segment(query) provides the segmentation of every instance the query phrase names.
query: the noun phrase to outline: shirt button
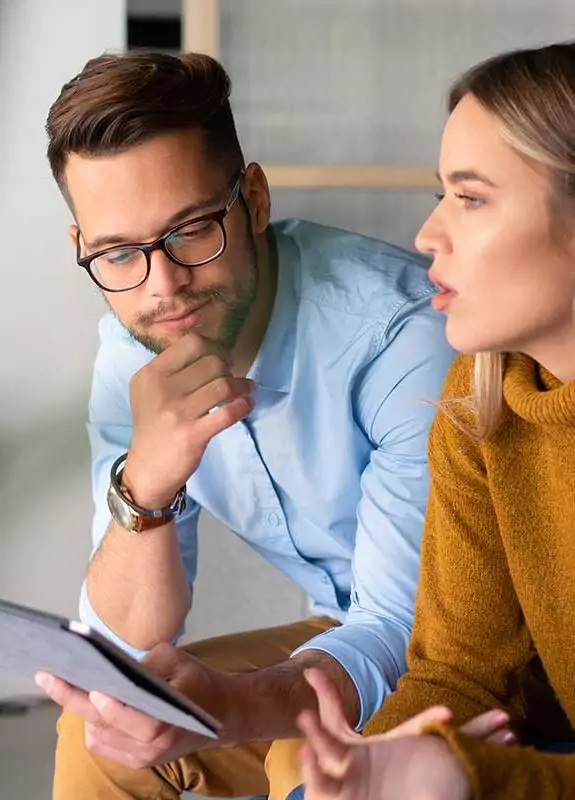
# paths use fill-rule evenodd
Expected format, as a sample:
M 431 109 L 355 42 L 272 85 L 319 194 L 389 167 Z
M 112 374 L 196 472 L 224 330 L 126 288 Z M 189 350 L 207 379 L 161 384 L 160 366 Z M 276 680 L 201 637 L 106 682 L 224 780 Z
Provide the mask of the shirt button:
M 279 515 L 275 512 L 270 512 L 266 514 L 265 519 L 266 525 L 269 527 L 278 527 L 280 524 L 280 520 Z

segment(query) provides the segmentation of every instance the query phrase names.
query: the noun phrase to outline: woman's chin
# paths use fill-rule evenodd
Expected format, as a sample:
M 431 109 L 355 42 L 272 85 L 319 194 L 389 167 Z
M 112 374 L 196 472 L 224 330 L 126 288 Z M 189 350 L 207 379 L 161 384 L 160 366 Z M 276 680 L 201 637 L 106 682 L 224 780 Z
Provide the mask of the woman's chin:
M 446 327 L 446 337 L 450 345 L 461 354 L 473 355 L 479 352 L 504 350 L 503 345 L 495 341 L 492 337 L 486 336 L 484 331 L 482 332 L 474 331 L 460 321 L 456 324 L 448 319 Z

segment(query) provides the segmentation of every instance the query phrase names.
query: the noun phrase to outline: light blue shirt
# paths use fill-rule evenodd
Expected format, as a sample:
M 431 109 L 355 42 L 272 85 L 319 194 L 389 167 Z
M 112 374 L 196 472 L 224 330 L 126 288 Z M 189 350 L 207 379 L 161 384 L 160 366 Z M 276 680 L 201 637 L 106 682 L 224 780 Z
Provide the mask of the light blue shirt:
M 278 255 L 278 289 L 269 327 L 249 376 L 257 384 L 255 408 L 246 421 L 237 424 L 212 439 L 196 473 L 188 481 L 189 506 L 177 524 L 181 553 L 192 587 L 196 573 L 198 511 L 205 508 L 308 593 L 312 614 L 328 615 L 344 624 L 317 636 L 297 652 L 310 648 L 327 652 L 345 668 L 356 685 L 361 702 L 360 728 L 373 715 L 405 669 L 405 654 L 412 625 L 423 517 L 428 492 L 427 435 L 446 371 L 454 356 L 445 339 L 443 319 L 429 308 L 434 288 L 428 279 L 426 259 L 373 239 L 292 219 L 274 225 Z M 110 520 L 106 499 L 111 463 L 130 446 L 132 422 L 127 389 L 131 376 L 154 356 L 133 340 L 111 314 L 100 322 L 100 346 L 95 365 L 88 426 L 93 456 L 93 486 L 96 509 L 93 526 L 94 548 L 100 544 Z M 80 606 L 81 618 L 138 658 L 144 654 L 119 639 L 96 615 L 83 588 Z

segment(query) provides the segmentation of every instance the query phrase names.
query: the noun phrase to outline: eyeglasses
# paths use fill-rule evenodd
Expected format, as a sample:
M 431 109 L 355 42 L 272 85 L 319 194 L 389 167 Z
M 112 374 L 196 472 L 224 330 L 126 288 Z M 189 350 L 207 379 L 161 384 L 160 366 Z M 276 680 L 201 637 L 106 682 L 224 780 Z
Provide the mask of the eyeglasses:
M 78 265 L 86 270 L 93 281 L 103 290 L 109 292 L 122 292 L 138 287 L 146 281 L 151 271 L 151 254 L 159 249 L 173 262 L 179 265 L 189 267 L 199 267 L 213 261 L 223 254 L 227 245 L 227 240 L 224 219 L 231 210 L 240 195 L 241 181 L 244 174 L 243 170 L 233 176 L 230 183 L 231 187 L 227 203 L 222 209 L 193 219 L 182 222 L 152 242 L 143 244 L 129 244 L 107 248 L 85 257 L 81 257 L 80 234 L 78 230 L 76 260 Z

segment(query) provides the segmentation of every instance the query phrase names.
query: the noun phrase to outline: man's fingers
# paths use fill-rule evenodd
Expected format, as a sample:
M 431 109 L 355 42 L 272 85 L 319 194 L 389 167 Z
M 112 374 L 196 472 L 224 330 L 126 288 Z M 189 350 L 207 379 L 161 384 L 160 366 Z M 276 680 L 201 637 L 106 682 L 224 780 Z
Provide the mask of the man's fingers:
M 62 680 L 44 672 L 38 672 L 35 679 L 38 686 L 43 689 L 52 700 L 63 708 L 68 710 L 90 723 L 97 724 L 102 722 L 101 718 L 96 708 L 91 704 L 87 694 L 83 691 L 74 687 Z
M 146 655 L 141 662 L 155 675 L 169 681 L 177 672 L 182 660 L 182 653 L 178 648 L 166 642 L 163 642 L 154 646 Z
M 254 382 L 245 378 L 225 376 L 216 378 L 192 393 L 185 394 L 179 401 L 181 407 L 187 418 L 196 419 L 201 417 L 217 407 L 223 407 L 239 397 L 251 398 L 253 394 Z
M 174 375 L 170 376 L 170 385 L 173 392 L 183 395 L 189 394 L 197 391 L 208 384 L 220 378 L 231 377 L 229 365 L 217 355 L 210 353 L 201 357 Z
M 195 422 L 195 428 L 198 441 L 207 443 L 215 436 L 221 432 L 249 415 L 253 409 L 254 405 L 254 400 L 250 397 L 239 397 L 207 414 L 206 414 Z
M 140 712 L 125 705 L 119 701 L 98 692 L 87 693 L 68 684 L 60 679 L 45 673 L 38 673 L 36 680 L 37 684 L 46 691 L 49 697 L 61 706 L 83 719 L 92 726 L 92 735 L 95 729 L 105 730 L 109 727 L 126 735 L 134 741 L 148 743 L 157 739 L 168 726 Z
M 314 690 L 317 696 L 320 720 L 323 726 L 332 734 L 342 740 L 359 740 L 363 738 L 351 728 L 345 714 L 340 695 L 334 683 L 319 669 L 310 668 L 304 671 L 305 679 Z
M 166 729 L 167 725 L 108 696 L 97 692 L 91 692 L 89 698 L 92 705 L 98 712 L 102 720 L 108 725 L 116 730 L 126 734 L 139 743 L 147 744 L 157 740 Z
M 130 741 L 127 736 L 124 743 L 123 735 L 114 732 L 116 736 L 108 736 L 97 726 L 92 726 L 86 722 L 85 731 L 85 740 L 86 748 L 92 753 L 109 759 L 132 769 L 138 769 L 154 765 L 153 749 L 146 749 L 142 746 L 134 748 L 134 740 Z
M 504 728 L 508 728 L 510 720 L 509 715 L 500 709 L 495 709 L 478 716 L 467 723 L 460 728 L 460 732 L 473 738 L 481 739 L 485 739 Z
M 429 708 L 398 726 L 380 737 L 370 737 L 367 741 L 373 742 L 374 739 L 391 739 L 406 736 L 416 736 L 421 734 L 423 729 L 430 724 L 437 723 L 441 724 L 449 722 L 452 717 L 452 712 L 447 707 L 441 706 L 434 706 Z
M 192 332 L 182 337 L 153 359 L 153 369 L 168 375 L 172 375 L 181 371 L 191 364 L 210 354 L 214 355 L 227 365 L 231 365 L 231 354 L 216 342 L 209 340 L 197 333 Z
M 305 792 L 304 796 L 305 800 L 338 800 L 340 789 L 340 782 L 334 779 L 325 773 L 321 767 L 313 747 L 307 742 L 300 751 L 300 766 L 302 778 L 305 786 Z
M 321 770 L 331 778 L 340 779 L 345 775 L 349 758 L 349 745 L 345 744 L 333 735 L 323 726 L 315 713 L 310 711 L 303 711 L 298 718 L 298 725 L 307 738 L 308 744 L 312 747 Z

